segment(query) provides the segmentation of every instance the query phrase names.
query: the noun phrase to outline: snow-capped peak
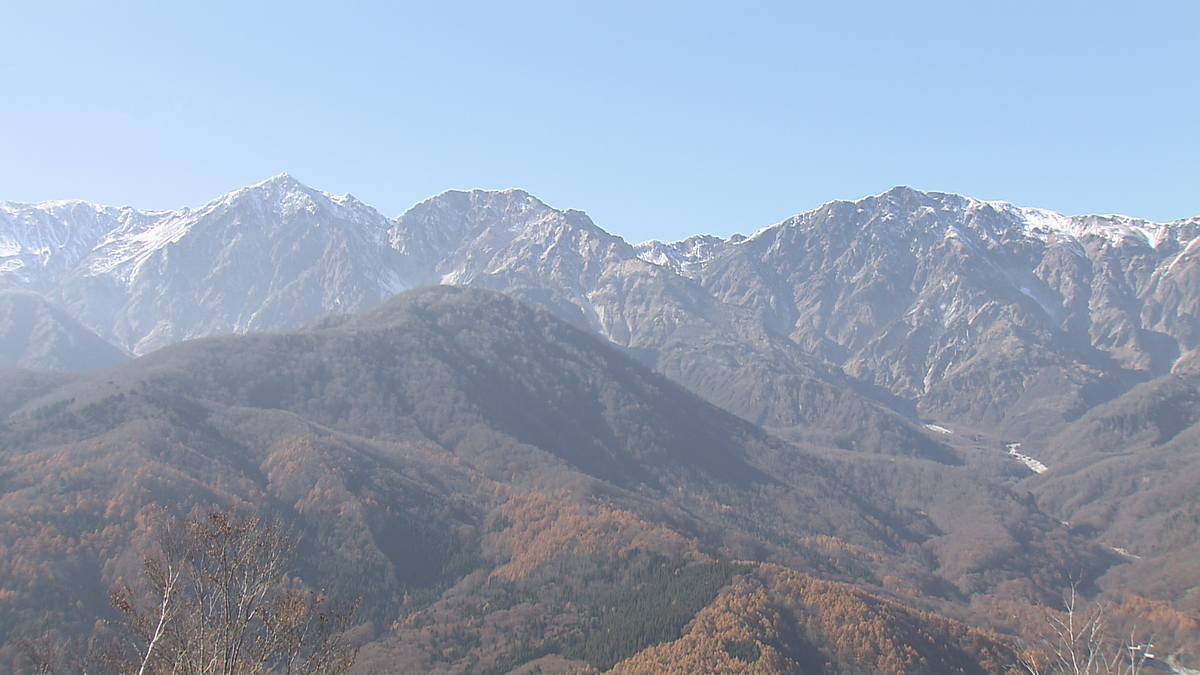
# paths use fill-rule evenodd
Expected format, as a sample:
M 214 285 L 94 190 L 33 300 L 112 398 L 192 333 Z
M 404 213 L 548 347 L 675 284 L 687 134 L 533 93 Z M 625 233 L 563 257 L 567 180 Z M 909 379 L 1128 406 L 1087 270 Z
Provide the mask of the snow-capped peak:
M 713 258 L 723 249 L 727 242 L 719 237 L 707 234 L 700 234 L 675 242 L 663 242 L 656 240 L 649 240 L 638 244 L 634 248 L 638 257 L 647 262 L 667 268 L 686 276 L 688 267 L 703 263 Z
M 743 241 L 749 242 L 761 238 L 784 227 L 799 227 L 820 220 L 822 215 L 848 211 L 867 219 L 876 218 L 881 222 L 894 221 L 894 212 L 920 212 L 911 208 L 914 201 L 926 203 L 926 210 L 936 214 L 939 227 L 960 232 L 963 224 L 960 220 L 987 211 L 1004 216 L 1010 224 L 1002 227 L 1015 226 L 1028 238 L 1047 242 L 1053 237 L 1074 241 L 1087 237 L 1100 237 L 1118 245 L 1128 240 L 1155 248 L 1173 237 L 1185 244 L 1195 238 L 1200 219 L 1181 220 L 1169 223 L 1161 223 L 1120 215 L 1093 215 L 1067 216 L 1047 209 L 1015 206 L 1009 202 L 981 200 L 950 193 L 936 192 L 922 192 L 906 186 L 897 186 L 877 195 L 863 197 L 853 201 L 832 201 L 773 225 L 762 228 Z M 984 225 L 979 234 L 989 239 L 995 239 L 994 225 Z
M 1168 237 L 1174 223 L 1159 223 L 1122 215 L 1097 215 L 1067 216 L 1045 209 L 1029 207 L 1018 207 L 1002 202 L 991 202 L 996 208 L 1012 214 L 1023 224 L 1026 235 L 1044 241 L 1052 234 L 1065 234 L 1077 239 L 1089 236 L 1101 237 L 1118 244 L 1128 238 L 1156 249 Z
M 246 199 L 268 200 L 277 199 L 289 195 L 313 197 L 319 195 L 329 198 L 327 194 L 310 188 L 304 185 L 287 173 L 282 173 L 261 182 L 242 188 L 221 196 L 209 203 L 206 207 L 222 204 L 234 204 Z
M 32 289 L 40 286 L 32 280 L 42 270 L 61 273 L 79 261 L 106 233 L 136 212 L 128 208 L 123 209 L 101 206 L 77 200 L 56 200 L 32 204 L 0 202 L 0 274 L 11 274 L 24 279 L 21 285 L 30 284 Z

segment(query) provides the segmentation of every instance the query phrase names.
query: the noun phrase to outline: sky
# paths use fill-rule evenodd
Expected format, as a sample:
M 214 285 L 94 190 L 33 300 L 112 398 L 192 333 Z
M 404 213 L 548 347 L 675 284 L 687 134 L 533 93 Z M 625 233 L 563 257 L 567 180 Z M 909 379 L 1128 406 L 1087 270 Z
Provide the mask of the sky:
M 445 190 L 522 188 L 555 208 L 585 210 L 599 226 L 632 242 L 751 232 L 834 199 L 856 199 L 902 185 L 1050 209 L 1066 214 L 1120 213 L 1163 222 L 1200 214 L 1200 3 L 1187 1 L 881 2 L 627 2 L 623 0 L 531 2 L 273 2 L 269 1 L 35 2 L 0 0 L 0 200 L 26 202 L 71 198 L 150 210 L 195 207 L 284 171 L 317 190 L 354 196 L 391 217 Z

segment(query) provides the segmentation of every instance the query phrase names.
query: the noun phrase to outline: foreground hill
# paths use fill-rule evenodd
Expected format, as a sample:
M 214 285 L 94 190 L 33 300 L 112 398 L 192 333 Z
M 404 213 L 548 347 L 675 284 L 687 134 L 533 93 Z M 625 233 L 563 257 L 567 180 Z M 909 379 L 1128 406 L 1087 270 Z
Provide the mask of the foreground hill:
M 767 666 L 778 658 L 825 664 L 835 673 L 877 668 L 874 655 L 890 650 L 869 640 L 850 650 L 850 626 L 822 616 L 847 601 L 885 633 L 942 635 L 958 651 L 924 670 L 889 665 L 879 672 L 995 672 L 1012 653 L 997 638 L 882 600 L 878 594 L 966 615 L 984 611 L 970 599 L 982 593 L 1029 599 L 1051 597 L 1074 569 L 1100 572 L 1107 559 L 1017 494 L 975 478 L 970 470 L 920 458 L 875 456 L 787 444 L 695 397 L 609 345 L 548 314 L 491 291 L 435 286 L 402 294 L 365 313 L 327 317 L 299 331 L 202 339 L 174 345 L 120 366 L 74 377 L 7 370 L 2 379 L 25 394 L 3 424 L 1 623 L 9 636 L 54 625 L 81 626 L 103 612 L 107 588 L 135 574 L 145 536 L 140 514 L 154 502 L 180 513 L 207 504 L 280 513 L 304 533 L 302 577 L 343 596 L 363 595 L 374 638 L 363 661 L 431 672 L 501 672 L 531 660 L 608 668 L 656 642 L 700 638 L 682 627 L 701 610 L 752 619 L 767 610 L 774 619 L 767 633 L 728 633 L 726 656 Z M 780 571 L 758 563 L 770 562 L 801 574 L 779 587 Z M 760 584 L 773 601 L 746 606 Z M 638 604 L 656 592 L 682 602 Z M 744 577 L 721 598 L 718 590 Z

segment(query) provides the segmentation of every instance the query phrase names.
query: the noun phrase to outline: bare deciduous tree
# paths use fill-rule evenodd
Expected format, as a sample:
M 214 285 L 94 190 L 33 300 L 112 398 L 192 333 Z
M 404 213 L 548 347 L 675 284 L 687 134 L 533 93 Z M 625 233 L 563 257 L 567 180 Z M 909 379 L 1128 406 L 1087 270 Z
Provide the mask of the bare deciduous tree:
M 106 673 L 129 675 L 342 675 L 352 666 L 358 650 L 347 638 L 355 607 L 340 611 L 328 609 L 326 596 L 308 591 L 286 576 L 296 542 L 280 521 L 267 521 L 255 516 L 234 517 L 217 509 L 181 520 L 158 514 L 154 538 L 157 549 L 144 557 L 141 588 L 124 587 L 112 593 L 112 603 L 124 617 L 116 638 L 97 648 L 95 639 L 86 657 L 63 655 L 71 650 L 60 645 L 29 642 L 24 650 L 24 672 L 51 675 Z
M 1024 650 L 1020 659 L 1021 668 L 1031 675 L 1138 675 L 1148 658 L 1152 639 L 1139 643 L 1132 632 L 1127 641 L 1118 643 L 1108 636 L 1104 605 L 1094 602 L 1081 604 L 1076 582 L 1072 584 L 1063 601 L 1063 612 L 1046 611 L 1046 620 L 1038 643 Z

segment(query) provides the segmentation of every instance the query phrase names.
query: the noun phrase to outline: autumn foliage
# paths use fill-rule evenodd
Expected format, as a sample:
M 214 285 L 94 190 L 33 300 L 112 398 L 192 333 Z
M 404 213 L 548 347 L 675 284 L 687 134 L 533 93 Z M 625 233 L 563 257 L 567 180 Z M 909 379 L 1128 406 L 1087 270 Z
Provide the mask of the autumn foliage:
M 490 573 L 494 577 L 510 580 L 521 579 L 558 559 L 595 556 L 605 558 L 623 557 L 635 551 L 655 553 L 670 557 L 700 557 L 696 544 L 664 526 L 648 522 L 632 511 L 615 507 L 596 498 L 580 498 L 564 488 L 549 493 L 533 491 L 513 494 L 500 509 L 500 518 L 510 525 L 495 534 L 497 545 L 511 554 L 511 558 Z
M 612 671 L 615 675 L 707 673 L 875 673 L 886 675 L 925 673 L 965 673 L 1001 675 L 1014 658 L 1011 649 L 999 637 L 938 616 L 900 606 L 848 585 L 824 581 L 779 566 L 763 565 L 757 573 L 741 578 L 700 613 L 682 638 L 651 648 L 617 665 Z

